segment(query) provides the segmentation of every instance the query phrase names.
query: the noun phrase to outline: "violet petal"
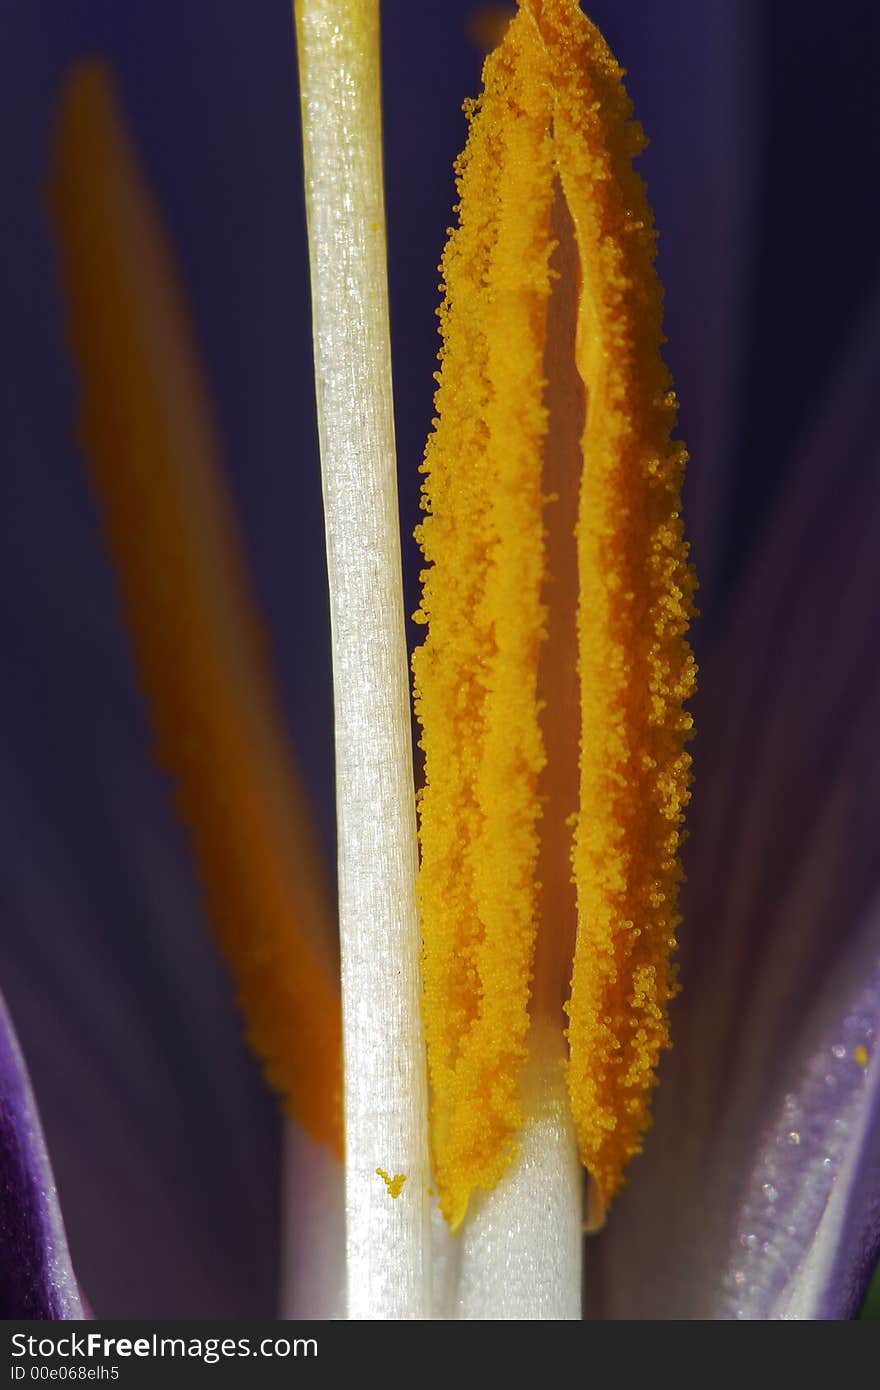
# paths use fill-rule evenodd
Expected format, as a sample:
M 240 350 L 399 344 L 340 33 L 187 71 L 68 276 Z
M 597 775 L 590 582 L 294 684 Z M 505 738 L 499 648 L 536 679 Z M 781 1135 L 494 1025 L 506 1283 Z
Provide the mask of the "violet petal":
M 864 1288 L 878 1239 L 878 1166 L 866 1141 L 878 1124 L 877 1059 L 862 1068 L 860 1046 L 870 1054 L 878 1021 L 880 750 L 880 647 L 875 640 L 880 573 L 880 479 L 875 404 L 880 387 L 880 297 L 873 298 L 829 406 L 814 432 L 719 647 L 703 664 L 695 793 L 682 936 L 682 995 L 673 1020 L 674 1047 L 662 1069 L 654 1129 L 594 1254 L 597 1307 L 609 1316 L 650 1317 L 751 1316 L 850 1316 Z
M 55 1187 L 37 1110 L 24 1063 L 6 1007 L 0 997 L 0 1319 L 78 1319 L 84 1316 L 72 1267 Z
M 0 547 L 0 639 L 5 657 L 0 711 L 1 979 L 33 1077 L 76 1268 L 100 1317 L 267 1317 L 277 1311 L 280 1228 L 280 1118 L 246 1044 L 230 981 L 208 927 L 168 782 L 158 771 L 83 461 L 74 446 L 75 394 L 43 194 L 61 73 L 83 44 L 67 6 L 23 6 L 5 70 L 18 115 L 6 165 L 16 209 L 4 228 L 4 255 L 15 268 L 4 313 L 11 351 L 5 364 L 3 543 Z

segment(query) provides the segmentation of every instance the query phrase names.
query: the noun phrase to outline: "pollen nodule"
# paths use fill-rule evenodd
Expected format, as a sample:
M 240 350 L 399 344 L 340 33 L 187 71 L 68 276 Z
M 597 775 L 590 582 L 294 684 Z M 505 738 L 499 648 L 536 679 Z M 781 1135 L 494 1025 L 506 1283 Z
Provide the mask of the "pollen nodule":
M 679 499 L 686 453 L 671 437 L 677 407 L 662 357 L 662 292 L 653 267 L 655 232 L 643 185 L 631 164 L 643 144 L 617 64 L 574 0 L 523 1 L 501 44 L 485 61 L 483 94 L 469 108 L 470 136 L 458 164 L 459 216 L 443 256 L 442 341 L 435 428 L 425 451 L 424 522 L 416 532 L 427 563 L 419 618 L 429 629 L 413 660 L 426 780 L 419 797 L 425 1030 L 432 1090 L 431 1143 L 441 1207 L 453 1226 L 461 1221 L 473 1190 L 493 1186 L 514 1154 L 522 1118 L 520 1083 L 536 1001 L 532 979 L 548 933 L 569 940 L 546 910 L 544 826 L 565 829 L 576 898 L 573 957 L 565 960 L 569 1093 L 582 1158 L 592 1177 L 597 1212 L 614 1196 L 628 1158 L 639 1150 L 660 1050 L 668 1044 L 667 1005 L 675 989 L 670 954 L 675 931 L 683 812 L 689 794 L 691 718 L 682 709 L 694 686 L 695 666 L 686 640 L 695 584 L 687 559 Z M 540 658 L 553 627 L 553 564 L 544 459 L 558 433 L 546 379 L 557 247 L 568 225 L 579 269 L 572 353 L 583 386 L 579 446 L 570 451 L 580 485 L 573 530 L 578 591 L 570 644 L 580 694 L 569 757 L 579 760 L 577 806 L 547 807 L 545 768 L 557 755 L 548 736 L 558 712 L 546 702 Z M 553 211 L 561 195 L 565 223 Z
M 400 1196 L 406 1181 L 406 1174 L 395 1173 L 393 1177 L 384 1169 L 378 1166 L 375 1171 L 385 1184 L 388 1194 L 392 1199 L 396 1199 Z

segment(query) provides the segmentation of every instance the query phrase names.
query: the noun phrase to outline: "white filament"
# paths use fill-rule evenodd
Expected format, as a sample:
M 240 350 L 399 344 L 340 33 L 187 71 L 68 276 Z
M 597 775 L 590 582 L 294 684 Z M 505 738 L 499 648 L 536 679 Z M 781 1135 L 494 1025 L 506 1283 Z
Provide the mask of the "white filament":
M 385 223 L 382 175 L 378 0 L 296 0 L 311 275 L 316 387 L 324 495 L 333 650 L 346 1143 L 345 1186 L 348 1318 L 395 1320 L 428 1318 L 430 1291 L 426 1076 L 419 1013 L 419 930 L 414 891 L 417 863 L 408 670 L 403 608 L 387 300 Z M 400 1196 L 392 1199 L 378 1168 L 406 1178 Z
M 583 1171 L 579 1162 L 562 1062 L 561 1033 L 535 1029 L 524 1080 L 523 1097 L 526 1120 L 520 1139 L 519 1154 L 493 1191 L 474 1197 L 458 1240 L 458 1278 L 447 1317 L 466 1320 L 577 1320 L 581 1319 L 582 1217 Z
M 278 1315 L 283 1319 L 306 1320 L 336 1320 L 346 1318 L 344 1202 L 344 1176 L 341 1163 L 328 1146 L 315 1143 L 292 1121 L 287 1121 L 284 1132 L 284 1238 L 282 1249 L 281 1304 Z

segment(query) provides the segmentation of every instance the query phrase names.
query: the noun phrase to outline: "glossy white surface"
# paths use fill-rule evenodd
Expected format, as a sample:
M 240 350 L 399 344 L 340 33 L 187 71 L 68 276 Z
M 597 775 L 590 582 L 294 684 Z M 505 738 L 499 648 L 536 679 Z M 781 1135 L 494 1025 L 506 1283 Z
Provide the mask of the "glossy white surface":
M 339 890 L 345 1064 L 346 1196 L 349 1318 L 416 1319 L 428 1316 L 430 1285 L 426 1077 L 419 1011 L 419 930 L 414 891 L 417 862 L 408 665 L 404 627 L 388 319 L 377 0 L 302 0 L 297 9 L 312 289 L 316 384 L 324 493 L 334 664 Z M 400 1197 L 392 1199 L 376 1167 L 407 1176 Z

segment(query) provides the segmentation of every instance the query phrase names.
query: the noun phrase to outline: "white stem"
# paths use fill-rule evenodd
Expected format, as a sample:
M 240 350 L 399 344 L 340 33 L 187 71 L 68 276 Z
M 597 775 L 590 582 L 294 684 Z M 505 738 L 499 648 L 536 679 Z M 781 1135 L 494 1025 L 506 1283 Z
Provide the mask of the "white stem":
M 525 1076 L 523 1096 L 526 1116 L 518 1157 L 493 1191 L 474 1198 L 461 1233 L 457 1287 L 448 1317 L 466 1320 L 577 1320 L 581 1318 L 582 1217 L 583 1171 L 579 1163 L 562 1063 L 561 1036 L 535 1032 Z
M 328 1146 L 315 1143 L 292 1121 L 287 1121 L 284 1131 L 284 1181 L 282 1193 L 284 1231 L 280 1318 L 299 1320 L 339 1320 L 346 1316 L 344 1202 L 344 1177 L 342 1165 Z
M 346 1213 L 349 1318 L 398 1320 L 428 1318 L 430 1289 L 426 1076 L 419 1012 L 419 927 L 414 895 L 417 863 L 408 673 L 403 610 L 387 300 L 385 223 L 382 175 L 378 0 L 296 0 L 312 292 L 316 386 L 324 493 L 333 649 L 341 950 L 345 1065 Z M 376 1168 L 407 1177 L 400 1196 L 392 1199 Z

